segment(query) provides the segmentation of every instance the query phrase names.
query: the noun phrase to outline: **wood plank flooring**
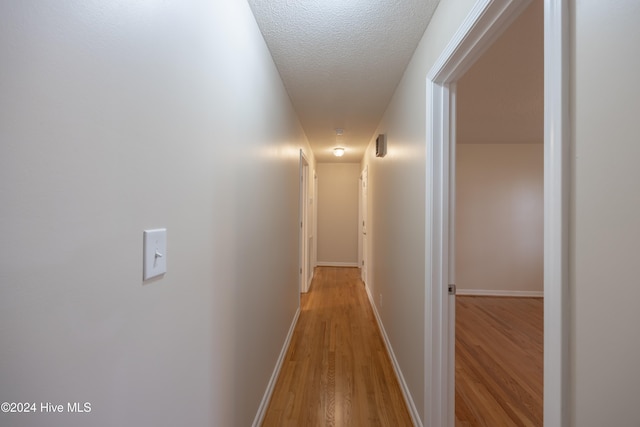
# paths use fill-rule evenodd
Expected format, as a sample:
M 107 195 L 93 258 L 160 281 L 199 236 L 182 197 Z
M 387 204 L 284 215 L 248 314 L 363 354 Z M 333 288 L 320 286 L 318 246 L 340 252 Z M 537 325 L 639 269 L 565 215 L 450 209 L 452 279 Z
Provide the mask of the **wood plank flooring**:
M 318 267 L 309 293 L 301 295 L 301 311 L 290 345 L 262 426 L 306 426 L 411 426 L 412 422 L 380 333 L 357 268 Z
M 542 426 L 543 402 L 543 300 L 539 298 L 518 298 L 457 296 L 456 308 L 456 427 L 473 426 Z

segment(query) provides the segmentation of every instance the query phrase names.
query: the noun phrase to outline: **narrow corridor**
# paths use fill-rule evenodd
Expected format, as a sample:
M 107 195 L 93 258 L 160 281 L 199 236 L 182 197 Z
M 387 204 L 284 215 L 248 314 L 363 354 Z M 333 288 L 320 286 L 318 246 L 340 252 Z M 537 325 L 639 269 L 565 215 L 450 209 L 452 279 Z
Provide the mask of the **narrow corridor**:
M 412 422 L 380 333 L 357 268 L 318 267 L 309 293 L 301 295 L 301 312 L 264 421 L 263 426 L 411 426 Z

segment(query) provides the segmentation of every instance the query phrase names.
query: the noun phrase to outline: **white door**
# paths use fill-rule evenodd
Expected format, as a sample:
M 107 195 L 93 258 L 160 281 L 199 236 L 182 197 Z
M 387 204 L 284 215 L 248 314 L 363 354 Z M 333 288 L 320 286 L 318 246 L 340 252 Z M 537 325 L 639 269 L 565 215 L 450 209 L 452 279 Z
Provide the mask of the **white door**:
M 300 152 L 300 188 L 299 195 L 300 195 L 299 206 L 299 291 L 304 293 L 308 292 L 309 286 L 310 251 L 309 238 L 309 211 L 308 206 L 309 202 L 308 193 L 308 182 L 309 164 L 301 149 Z
M 312 196 L 314 201 L 312 205 L 313 206 L 312 211 L 313 218 L 312 223 L 312 253 L 311 266 L 312 272 L 311 277 L 312 279 L 317 265 L 317 239 L 318 231 L 317 233 L 318 217 L 318 177 L 314 169 L 313 178 L 313 194 Z
M 309 190 L 310 180 L 310 170 L 308 164 L 304 166 L 305 196 L 305 232 L 306 240 L 305 281 L 305 287 L 307 292 L 309 290 L 313 276 L 313 264 L 312 260 L 314 235 L 313 232 L 313 196 Z
M 360 185 L 361 187 L 359 192 L 360 194 L 360 222 L 359 226 L 361 233 L 361 266 L 361 278 L 364 283 L 367 283 L 367 273 L 369 264 L 368 255 L 368 243 L 367 228 L 368 218 L 367 214 L 368 194 L 368 165 L 361 173 Z

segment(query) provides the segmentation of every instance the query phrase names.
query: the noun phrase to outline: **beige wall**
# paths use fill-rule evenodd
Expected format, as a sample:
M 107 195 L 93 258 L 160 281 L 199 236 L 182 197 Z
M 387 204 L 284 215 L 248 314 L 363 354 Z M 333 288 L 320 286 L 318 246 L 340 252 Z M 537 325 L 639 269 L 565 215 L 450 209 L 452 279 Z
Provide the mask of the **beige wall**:
M 286 92 L 246 1 L 207 2 L 176 0 L 145 2 L 49 1 L 0 1 L 0 112 L 0 389 L 0 401 L 92 402 L 91 414 L 0 414 L 0 424 L 15 426 L 169 426 L 251 426 L 298 305 L 298 167 L 300 147 L 313 159 Z M 142 231 L 153 227 L 168 227 L 167 272 L 163 278 L 142 284 Z
M 634 48 L 640 40 L 640 4 L 634 0 L 621 0 L 612 7 L 610 3 L 588 0 L 570 0 L 571 22 L 571 102 L 572 154 L 570 232 L 570 371 L 570 425 L 577 427 L 596 427 L 605 425 L 640 426 L 637 398 L 640 394 L 640 371 L 636 368 L 640 355 L 640 341 L 634 327 L 640 323 L 640 288 L 636 266 L 640 257 L 640 204 L 639 129 L 637 114 L 640 109 L 640 56 L 634 54 Z M 368 284 L 413 399 L 423 418 L 424 378 L 424 263 L 425 165 L 425 76 L 430 66 L 461 22 L 472 3 L 442 0 L 412 60 L 376 133 L 388 133 L 389 153 L 384 159 L 375 158 L 373 145 L 369 146 L 362 165 L 369 165 L 370 211 L 369 227 L 372 268 Z M 380 303 L 379 294 L 384 294 L 384 304 Z
M 544 0 L 532 0 L 526 8 L 482 54 L 456 83 L 456 142 L 461 143 L 542 143 L 544 135 Z
M 45 3 L 27 0 L 0 3 L 0 40 L 2 88 L 0 124 L 0 401 L 92 401 L 94 412 L 80 416 L 55 415 L 64 425 L 250 425 L 298 303 L 297 278 L 298 149 L 308 147 L 248 6 L 242 2 L 178 2 L 114 4 L 77 1 Z M 638 426 L 637 398 L 640 394 L 640 343 L 633 327 L 640 322 L 638 272 L 640 229 L 640 175 L 637 113 L 640 109 L 640 57 L 633 52 L 640 38 L 640 4 L 634 0 L 611 3 L 588 0 L 572 0 L 572 110 L 573 154 L 571 224 L 570 413 L 573 427 Z M 469 10 L 473 1 L 441 1 L 379 127 L 389 137 L 389 155 L 378 160 L 370 146 L 362 163 L 369 165 L 372 266 L 369 285 L 417 409 L 424 418 L 424 355 L 425 75 Z M 168 226 L 168 273 L 162 280 L 141 284 L 142 229 Z M 11 426 L 50 426 L 51 415 L 0 415 Z
M 318 232 L 317 261 L 319 265 L 358 266 L 358 191 L 359 187 L 360 165 L 352 163 L 317 163 L 318 185 Z
M 368 228 L 370 263 L 367 285 L 372 295 L 399 365 L 420 417 L 424 420 L 425 408 L 424 354 L 425 338 L 425 265 L 426 149 L 426 75 L 472 7 L 473 0 L 441 0 L 437 9 L 395 93 L 375 134 L 387 133 L 388 152 L 385 158 L 375 158 L 375 139 L 368 147 L 361 166 L 369 166 Z
M 458 144 L 456 150 L 456 281 L 460 293 L 516 295 L 541 295 L 543 288 L 543 144 Z
M 640 56 L 636 53 L 640 38 L 640 2 L 633 0 L 621 0 L 614 3 L 573 0 L 569 7 L 573 11 L 572 102 L 573 158 L 572 184 L 570 292 L 572 304 L 571 317 L 571 405 L 572 425 L 577 427 L 618 426 L 640 426 L 638 405 L 640 393 L 640 336 L 637 331 L 640 320 L 640 276 L 637 271 L 640 260 L 640 152 L 640 121 L 638 117 L 640 110 Z

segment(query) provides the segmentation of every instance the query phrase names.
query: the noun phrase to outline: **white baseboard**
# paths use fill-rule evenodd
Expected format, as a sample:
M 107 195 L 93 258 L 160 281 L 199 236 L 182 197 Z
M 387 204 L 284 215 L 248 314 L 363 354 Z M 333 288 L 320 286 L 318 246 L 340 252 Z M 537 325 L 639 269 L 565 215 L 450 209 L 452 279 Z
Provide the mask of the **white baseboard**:
M 356 262 L 351 263 L 345 262 L 328 262 L 318 261 L 316 265 L 318 266 L 335 267 L 358 267 L 358 263 Z
M 504 290 L 488 290 L 466 289 L 456 289 L 456 295 L 465 296 L 484 296 L 507 297 L 543 297 L 545 292 L 541 291 L 526 291 Z
M 389 355 L 405 401 L 409 410 L 414 427 L 424 427 L 420 419 L 418 412 L 407 385 L 402 374 L 400 367 L 394 353 L 387 335 L 371 294 L 369 287 L 365 285 L 366 290 L 370 304 L 377 322 L 382 335 L 385 346 Z
M 253 422 L 252 427 L 260 427 L 265 417 L 267 408 L 273 393 L 274 388 L 278 378 L 279 373 L 283 364 L 300 312 L 300 308 L 298 308 L 295 314 L 286 338 L 277 361 L 275 368 L 269 381 L 268 385 Z

